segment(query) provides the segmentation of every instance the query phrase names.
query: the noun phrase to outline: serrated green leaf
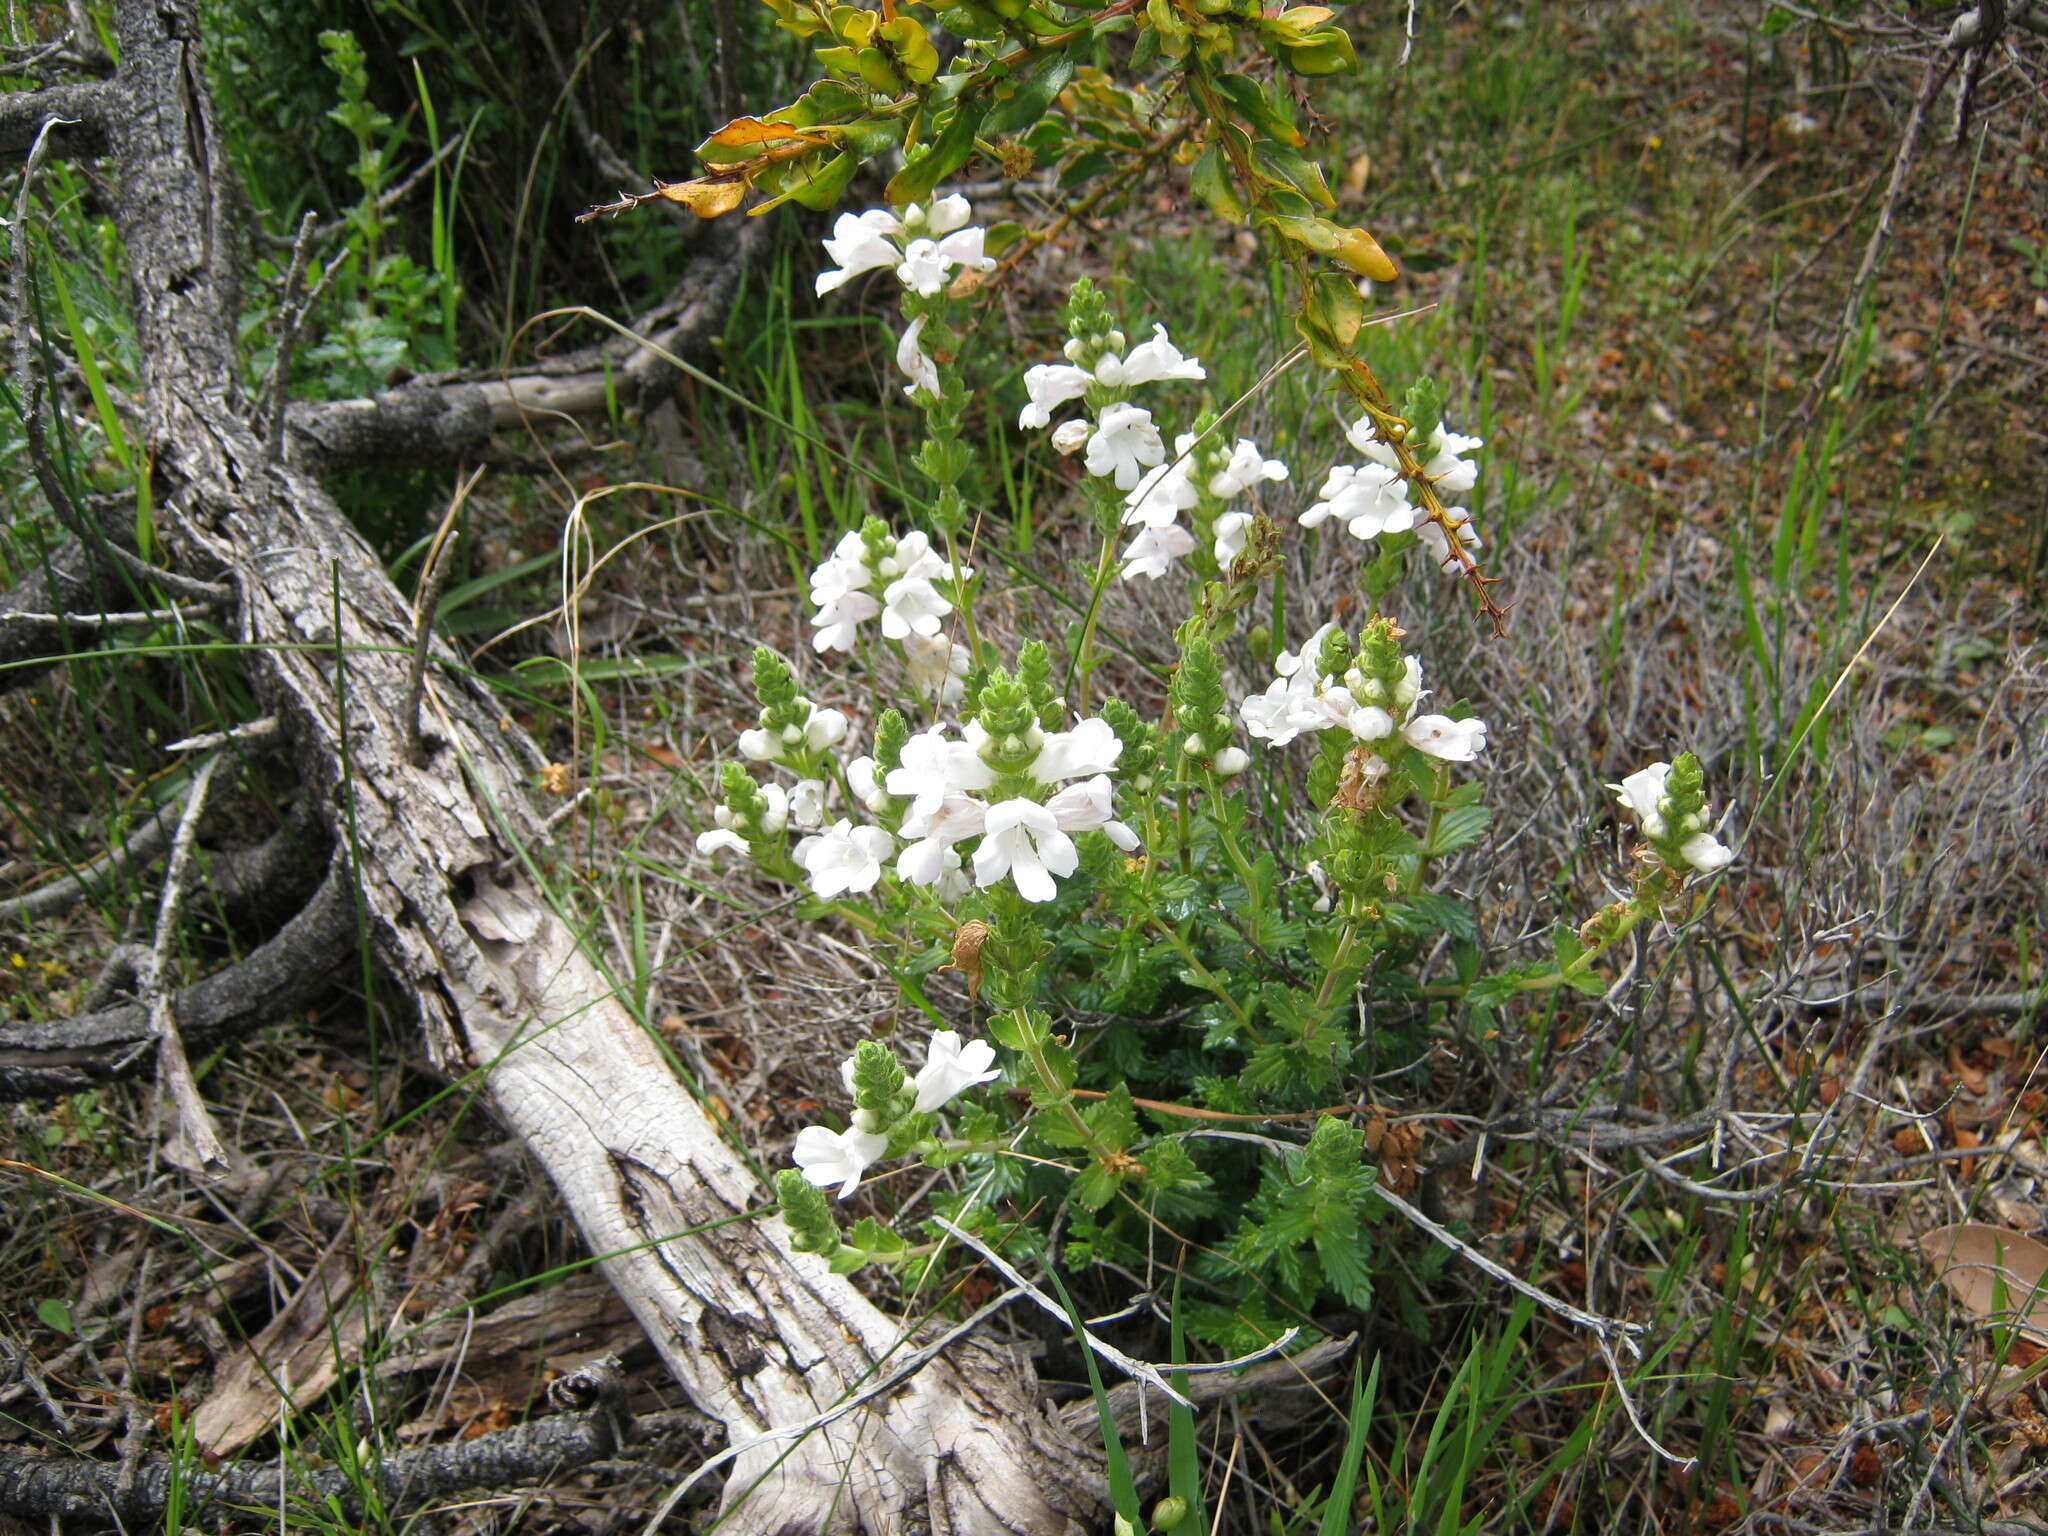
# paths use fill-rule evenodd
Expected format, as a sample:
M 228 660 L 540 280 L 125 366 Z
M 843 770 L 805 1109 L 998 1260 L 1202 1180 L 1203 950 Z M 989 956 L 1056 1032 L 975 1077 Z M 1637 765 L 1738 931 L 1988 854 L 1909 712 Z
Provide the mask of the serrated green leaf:
M 1482 805 L 1466 805 L 1452 808 L 1438 817 L 1428 836 L 1424 851 L 1432 857 L 1442 857 L 1478 842 L 1485 836 L 1493 818 L 1493 808 Z

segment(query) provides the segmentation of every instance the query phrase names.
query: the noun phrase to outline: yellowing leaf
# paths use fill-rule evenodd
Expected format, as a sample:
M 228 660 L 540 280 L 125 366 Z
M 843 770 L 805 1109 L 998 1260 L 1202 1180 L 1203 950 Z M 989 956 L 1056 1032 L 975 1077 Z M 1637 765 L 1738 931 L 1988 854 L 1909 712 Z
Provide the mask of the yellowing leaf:
M 1976 1318 L 2018 1324 L 2035 1340 L 2048 1343 L 2048 1246 L 2018 1232 L 1983 1223 L 1971 1222 L 1937 1228 L 1920 1237 L 1919 1246 L 1935 1264 L 1937 1276 L 1954 1292 L 1964 1309 Z
M 1379 282 L 1392 282 L 1399 276 L 1398 268 L 1373 237 L 1362 229 L 1350 229 L 1332 254 L 1352 271 Z
M 815 131 L 749 116 L 732 119 L 710 136 L 709 142 L 720 146 L 733 147 L 795 139 L 810 142 L 824 142 L 827 136 Z
M 741 179 L 721 180 L 699 179 L 673 183 L 657 183 L 656 192 L 661 198 L 681 204 L 700 217 L 707 219 L 715 218 L 737 207 L 745 199 L 747 183 Z

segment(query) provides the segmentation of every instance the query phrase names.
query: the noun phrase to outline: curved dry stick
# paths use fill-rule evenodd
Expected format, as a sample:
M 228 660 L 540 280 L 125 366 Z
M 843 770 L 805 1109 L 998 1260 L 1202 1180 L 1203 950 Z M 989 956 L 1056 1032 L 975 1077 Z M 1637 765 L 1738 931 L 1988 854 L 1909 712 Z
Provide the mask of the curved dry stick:
M 344 861 L 336 857 L 315 896 L 279 932 L 240 961 L 175 993 L 170 999 L 187 1040 L 200 1047 L 255 1030 L 297 1009 L 324 991 L 333 972 L 356 951 L 357 931 L 352 877 Z M 135 1072 L 150 1063 L 154 1036 L 146 1008 L 130 1003 L 67 1019 L 0 1023 L 0 1102 L 69 1094 Z

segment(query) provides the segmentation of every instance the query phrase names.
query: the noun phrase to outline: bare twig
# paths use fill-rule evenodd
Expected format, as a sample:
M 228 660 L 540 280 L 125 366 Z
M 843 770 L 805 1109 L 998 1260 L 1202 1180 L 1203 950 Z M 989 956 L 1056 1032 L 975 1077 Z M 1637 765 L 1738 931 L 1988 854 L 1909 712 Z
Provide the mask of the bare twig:
M 194 1080 L 177 1023 L 176 1010 L 161 984 L 185 888 L 186 871 L 211 781 L 222 760 L 216 755 L 203 762 L 195 772 L 171 846 L 165 873 L 153 941 L 137 965 L 136 986 L 138 1000 L 148 1011 L 157 1046 L 160 1078 L 171 1098 L 177 1123 L 164 1149 L 169 1160 L 194 1172 L 213 1174 L 227 1171 L 232 1165 Z
M 438 603 L 453 565 L 448 553 L 456 535 L 454 527 L 468 497 L 485 472 L 480 464 L 459 484 L 426 555 L 414 602 L 414 642 L 402 716 L 410 731 L 408 754 L 417 767 L 427 760 L 421 718 L 421 708 L 427 662 L 432 646 L 432 627 Z

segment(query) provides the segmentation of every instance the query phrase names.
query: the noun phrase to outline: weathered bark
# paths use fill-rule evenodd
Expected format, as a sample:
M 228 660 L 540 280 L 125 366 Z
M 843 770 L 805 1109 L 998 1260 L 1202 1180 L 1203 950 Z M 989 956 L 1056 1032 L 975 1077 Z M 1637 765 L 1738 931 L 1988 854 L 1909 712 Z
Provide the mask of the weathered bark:
M 815 1258 L 790 1252 L 779 1223 L 749 1216 L 765 1199 L 760 1183 L 673 1074 L 522 857 L 544 834 L 525 787 L 540 755 L 482 688 L 453 667 L 431 667 L 419 717 L 427 752 L 415 763 L 406 676 L 414 619 L 379 563 L 297 456 L 271 463 L 237 384 L 228 181 L 200 66 L 190 0 L 126 0 L 118 7 L 120 107 L 106 119 L 146 377 L 146 431 L 167 544 L 179 561 L 231 581 L 259 693 L 293 745 L 308 794 L 357 861 L 354 872 L 370 943 L 398 993 L 414 1000 L 430 1058 L 449 1075 L 471 1074 L 546 1171 L 616 1286 L 691 1399 L 741 1442 L 821 1414 L 880 1377 L 903 1352 L 903 1328 Z M 1028 1366 L 972 1343 L 821 1430 L 748 1449 L 727 1485 L 733 1532 L 1079 1533 L 1098 1510 L 1099 1462 L 1036 1408 Z

